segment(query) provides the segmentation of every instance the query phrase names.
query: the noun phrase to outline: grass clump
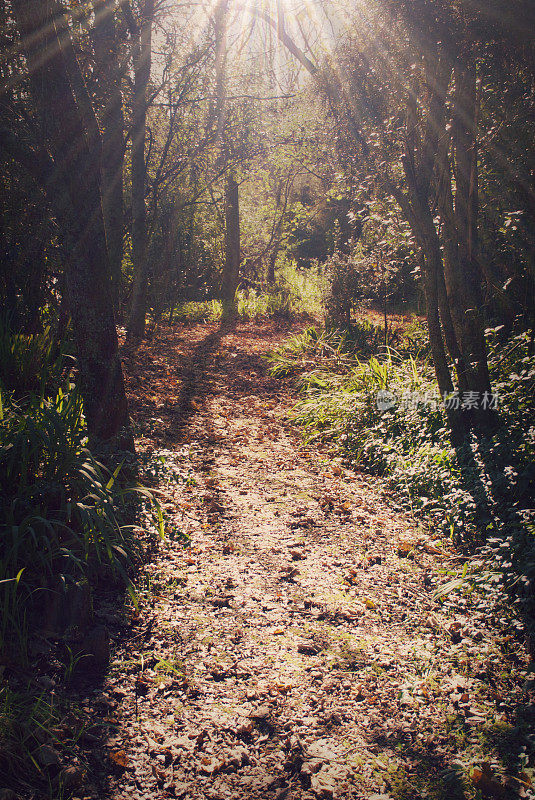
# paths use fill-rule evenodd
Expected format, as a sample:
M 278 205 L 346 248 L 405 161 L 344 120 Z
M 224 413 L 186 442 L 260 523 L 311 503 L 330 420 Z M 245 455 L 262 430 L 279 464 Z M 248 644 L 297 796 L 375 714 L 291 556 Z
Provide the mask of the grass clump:
M 237 318 L 242 320 L 281 319 L 287 320 L 305 317 L 320 317 L 322 313 L 322 277 L 314 270 L 300 271 L 291 264 L 285 263 L 279 273 L 276 284 L 272 286 L 239 287 L 236 293 L 235 302 Z M 212 322 L 219 322 L 223 315 L 223 306 L 221 300 L 214 299 L 205 301 L 193 301 L 182 303 L 173 311 L 171 321 L 181 321 L 193 323 Z
M 307 439 L 326 441 L 352 465 L 382 477 L 410 511 L 424 515 L 434 530 L 468 548 L 480 548 L 473 566 L 481 583 L 491 588 L 499 584 L 513 587 L 516 598 L 528 618 L 533 618 L 535 577 L 535 528 L 530 505 L 534 487 L 535 413 L 535 365 L 529 351 L 529 334 L 522 333 L 503 343 L 499 330 L 488 330 L 489 363 L 494 390 L 499 398 L 500 426 L 488 436 L 472 434 L 463 445 L 454 448 L 426 350 L 412 321 L 411 328 L 399 331 L 399 349 L 388 346 L 369 356 L 376 334 L 373 324 L 358 325 L 351 331 L 326 333 L 312 328 L 291 339 L 270 357 L 272 374 L 281 376 L 296 375 L 303 396 L 292 414 Z M 475 577 L 473 570 L 456 583 L 458 586 Z
M 141 521 L 163 534 L 163 515 L 147 491 L 124 477 L 123 461 L 110 468 L 99 462 L 88 448 L 82 399 L 71 379 L 72 357 L 67 356 L 65 343 L 58 342 L 51 327 L 33 336 L 10 331 L 6 323 L 0 327 L 0 772 L 4 779 L 0 788 L 50 799 L 70 796 L 83 778 L 86 764 L 77 742 L 83 727 L 82 717 L 67 700 L 67 686 L 79 661 L 91 655 L 75 649 L 92 621 L 92 590 L 101 582 L 137 597 L 130 576 L 135 565 L 139 563 L 149 537 L 139 537 Z
M 13 334 L 11 347 L 5 346 L 10 334 L 4 329 L 0 336 L 3 360 L 0 364 L 0 522 L 0 649 L 25 663 L 27 656 L 28 632 L 45 622 L 43 612 L 52 597 L 68 592 L 69 587 L 83 580 L 93 585 L 104 571 L 112 578 L 122 580 L 134 593 L 127 571 L 140 558 L 141 546 L 134 524 L 139 502 L 151 501 L 149 494 L 141 487 L 127 484 L 121 473 L 121 463 L 113 471 L 97 461 L 88 448 L 82 401 L 70 377 L 71 360 L 66 360 L 61 347 L 50 345 L 48 330 L 34 338 Z M 25 383 L 28 363 L 37 367 L 34 381 Z M 63 386 L 56 386 L 61 377 Z M 162 534 L 161 513 L 159 525 Z
M 17 791 L 33 796 L 37 787 L 41 798 L 68 798 L 78 786 L 72 784 L 82 780 L 85 775 L 88 765 L 79 744 L 84 725 L 82 716 L 74 706 L 62 708 L 56 697 L 42 690 L 39 694 L 28 691 L 15 691 L 3 686 L 0 690 L 0 773 L 3 777 L 2 788 L 7 785 L 15 787 Z
M 298 316 L 302 313 L 300 299 L 285 287 L 278 287 L 271 290 L 262 291 L 253 288 L 249 289 L 238 289 L 236 296 L 236 314 L 239 319 L 250 320 L 265 318 L 270 319 L 289 319 Z M 209 301 L 189 302 L 180 305 L 174 313 L 173 320 L 195 323 L 220 321 L 223 315 L 223 306 L 220 300 L 213 299 Z

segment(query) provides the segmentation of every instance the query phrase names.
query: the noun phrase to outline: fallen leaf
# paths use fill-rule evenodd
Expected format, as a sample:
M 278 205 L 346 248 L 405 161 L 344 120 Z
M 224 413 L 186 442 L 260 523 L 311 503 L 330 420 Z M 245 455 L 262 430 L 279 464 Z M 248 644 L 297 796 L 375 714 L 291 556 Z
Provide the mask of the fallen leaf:
M 129 760 L 124 750 L 114 751 L 110 752 L 109 756 L 111 761 L 117 766 L 124 770 L 128 767 Z
M 472 769 L 471 779 L 474 786 L 482 793 L 483 797 L 493 798 L 495 800 L 506 800 L 510 795 L 506 787 L 500 782 L 493 778 L 490 769 L 483 769 L 487 765 L 482 765 L 482 769 L 476 768 Z

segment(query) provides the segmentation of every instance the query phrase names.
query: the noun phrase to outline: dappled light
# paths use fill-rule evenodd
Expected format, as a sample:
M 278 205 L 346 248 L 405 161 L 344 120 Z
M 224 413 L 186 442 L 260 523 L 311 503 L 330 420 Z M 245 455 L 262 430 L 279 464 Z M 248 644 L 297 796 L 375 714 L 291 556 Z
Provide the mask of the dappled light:
M 0 0 L 0 800 L 535 800 L 535 519 L 533 505 L 535 474 L 535 5 L 530 0 L 115 0 Z

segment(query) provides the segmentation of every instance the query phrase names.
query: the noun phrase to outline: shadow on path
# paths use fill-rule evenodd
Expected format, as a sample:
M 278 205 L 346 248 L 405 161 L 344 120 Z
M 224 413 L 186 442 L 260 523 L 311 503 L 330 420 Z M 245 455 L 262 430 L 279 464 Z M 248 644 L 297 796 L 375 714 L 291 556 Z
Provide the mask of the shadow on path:
M 236 327 L 236 320 L 231 320 L 227 322 L 221 322 L 220 326 L 200 341 L 196 346 L 182 370 L 183 381 L 176 404 L 173 409 L 174 414 L 173 423 L 169 434 L 172 435 L 171 443 L 176 444 L 180 441 L 182 435 L 189 422 L 190 417 L 198 411 L 192 404 L 192 400 L 199 394 L 205 384 L 208 366 L 211 358 L 216 351 L 224 337 L 235 331 Z

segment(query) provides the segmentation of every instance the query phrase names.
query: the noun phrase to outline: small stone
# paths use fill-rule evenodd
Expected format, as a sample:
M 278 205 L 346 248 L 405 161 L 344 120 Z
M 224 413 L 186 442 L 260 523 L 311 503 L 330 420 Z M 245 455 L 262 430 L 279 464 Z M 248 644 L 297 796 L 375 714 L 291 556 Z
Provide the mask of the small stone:
M 321 649 L 315 642 L 307 641 L 302 641 L 298 643 L 297 649 L 298 653 L 309 655 L 318 655 Z
M 65 792 L 70 793 L 82 787 L 84 776 L 84 772 L 80 767 L 72 765 L 62 770 L 59 775 L 59 784 Z
M 271 713 L 269 706 L 265 705 L 259 707 L 251 712 L 250 718 L 255 721 L 262 721 L 268 719 Z
M 237 746 L 228 753 L 225 759 L 226 766 L 231 769 L 236 770 L 243 766 L 247 765 L 249 762 L 249 755 L 247 750 L 242 746 Z
M 233 599 L 232 596 L 222 596 L 220 597 L 214 597 L 210 599 L 210 604 L 216 608 L 230 607 L 231 600 Z
M 253 730 L 253 725 L 250 719 L 237 724 L 235 729 L 235 733 L 237 737 L 242 738 L 249 738 Z
M 37 754 L 37 759 L 42 766 L 48 767 L 59 766 L 60 764 L 60 755 L 55 749 L 48 745 L 44 744 L 38 749 Z
M 301 550 L 293 549 L 295 550 L 290 550 L 290 554 L 293 561 L 304 560 L 305 556 L 302 550 Z

